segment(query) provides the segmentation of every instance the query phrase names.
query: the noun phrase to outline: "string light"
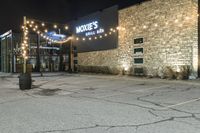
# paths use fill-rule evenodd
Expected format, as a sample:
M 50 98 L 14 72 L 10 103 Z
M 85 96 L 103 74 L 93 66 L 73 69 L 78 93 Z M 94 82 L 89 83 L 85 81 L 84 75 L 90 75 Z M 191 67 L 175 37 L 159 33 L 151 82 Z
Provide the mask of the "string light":
M 67 26 L 65 26 L 65 30 L 68 30 L 70 28 Z
M 95 40 L 100 39 L 104 37 L 107 37 L 118 31 L 125 31 L 126 29 L 127 28 L 117 26 L 116 28 L 113 27 L 109 29 L 109 31 L 105 33 L 91 37 L 87 37 L 81 38 L 76 37 L 75 40 L 80 41 L 80 40 L 84 41 L 89 40 L 93 40 L 93 39 Z M 41 31 L 42 30 L 37 30 L 39 27 L 36 25 L 34 26 L 34 21 L 27 21 L 27 25 L 28 23 L 30 28 L 31 27 L 33 30 L 34 31 L 39 34 L 45 39 L 52 42 L 59 43 L 60 43 L 73 39 L 73 38 L 69 37 L 71 38 L 66 38 L 61 41 L 57 41 L 52 39 L 52 38 L 49 37 L 44 35 Z M 175 18 L 174 23 L 177 23 L 179 24 L 176 26 L 182 27 L 183 25 L 183 23 L 179 23 L 178 22 L 180 21 L 177 18 L 176 20 Z M 70 29 L 69 28 L 66 24 L 63 28 L 66 30 Z M 147 29 L 148 27 L 147 25 L 143 25 L 142 27 L 143 29 Z M 57 29 L 58 27 L 59 26 L 55 24 L 54 23 L 53 28 Z M 187 17 L 186 15 L 185 20 L 189 20 L 192 18 L 188 16 Z M 157 27 L 161 24 L 156 23 L 153 26 Z M 40 25 L 45 26 L 45 24 L 43 21 L 41 24 L 40 22 Z M 169 22 L 164 22 L 165 25 L 169 25 Z M 46 34 L 48 31 L 48 29 L 43 30 Z M 135 30 L 139 27 L 134 27 L 131 29 Z M 24 33 L 26 35 L 29 33 L 25 33 L 29 31 L 25 30 Z M 23 29 L 27 29 L 27 27 L 24 27 L 22 26 Z M 39 24 L 37 21 L 35 23 Z M 197 14 L 198 16 L 200 15 L 198 14 Z M 32 28 L 33 27 L 35 28 Z
M 55 30 L 57 27 L 57 25 L 54 25 Z

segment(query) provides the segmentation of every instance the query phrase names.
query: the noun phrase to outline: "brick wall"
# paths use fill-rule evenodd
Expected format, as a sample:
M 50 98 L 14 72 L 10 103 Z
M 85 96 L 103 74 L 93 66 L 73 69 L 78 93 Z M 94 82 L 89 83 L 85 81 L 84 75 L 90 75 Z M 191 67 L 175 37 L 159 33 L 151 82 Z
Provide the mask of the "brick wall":
M 120 73 L 125 72 L 122 70 L 127 70 L 126 74 L 134 74 L 134 68 L 140 67 L 144 69 L 146 75 L 158 76 L 162 77 L 165 72 L 166 68 L 170 68 L 174 71 L 180 72 L 183 66 L 189 66 L 190 71 L 193 76 L 197 77 L 198 65 L 198 15 L 198 0 L 154 0 L 135 5 L 119 11 L 119 26 L 124 28 L 127 30 L 119 30 L 119 47 L 113 50 L 93 52 L 84 53 L 80 53 L 78 58 L 80 66 L 86 66 L 101 67 L 105 66 L 109 68 L 110 71 L 114 70 L 114 73 Z M 134 38 L 144 38 L 144 44 L 134 44 Z M 143 47 L 143 54 L 134 54 L 134 49 Z M 134 61 L 135 58 L 143 58 L 143 64 L 135 64 Z

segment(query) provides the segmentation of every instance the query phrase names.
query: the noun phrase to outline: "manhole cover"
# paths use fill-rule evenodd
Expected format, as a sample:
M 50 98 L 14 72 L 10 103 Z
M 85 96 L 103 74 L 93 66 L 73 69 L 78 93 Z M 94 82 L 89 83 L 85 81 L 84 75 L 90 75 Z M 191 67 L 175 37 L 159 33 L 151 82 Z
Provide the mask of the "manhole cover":
M 58 91 L 61 91 L 61 89 L 44 89 L 40 91 L 35 93 L 36 95 L 47 96 L 51 96 L 56 95 Z

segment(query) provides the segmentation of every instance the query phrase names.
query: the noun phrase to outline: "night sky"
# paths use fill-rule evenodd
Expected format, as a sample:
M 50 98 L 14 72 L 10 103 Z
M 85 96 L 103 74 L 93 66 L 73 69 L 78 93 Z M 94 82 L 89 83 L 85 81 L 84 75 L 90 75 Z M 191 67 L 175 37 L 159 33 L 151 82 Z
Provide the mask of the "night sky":
M 61 23 L 67 23 L 67 22 L 72 20 L 89 14 L 102 9 L 107 8 L 111 6 L 116 4 L 119 5 L 119 8 L 123 8 L 128 6 L 142 2 L 143 0 L 1 0 L 0 5 L 1 16 L 0 21 L 0 34 L 4 33 L 10 29 L 18 30 L 20 29 L 23 18 L 23 16 L 27 16 L 27 18 L 32 18 L 41 20 L 45 21 Z

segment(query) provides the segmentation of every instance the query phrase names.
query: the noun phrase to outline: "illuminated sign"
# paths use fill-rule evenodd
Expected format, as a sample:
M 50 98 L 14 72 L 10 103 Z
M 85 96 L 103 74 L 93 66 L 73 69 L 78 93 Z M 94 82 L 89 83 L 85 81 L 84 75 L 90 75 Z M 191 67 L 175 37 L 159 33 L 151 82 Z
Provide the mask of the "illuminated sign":
M 104 31 L 104 29 L 100 28 L 99 27 L 99 22 L 98 21 L 94 21 L 92 22 L 84 25 L 78 26 L 76 28 L 76 34 L 85 33 L 85 36 L 90 36 L 103 33 Z

